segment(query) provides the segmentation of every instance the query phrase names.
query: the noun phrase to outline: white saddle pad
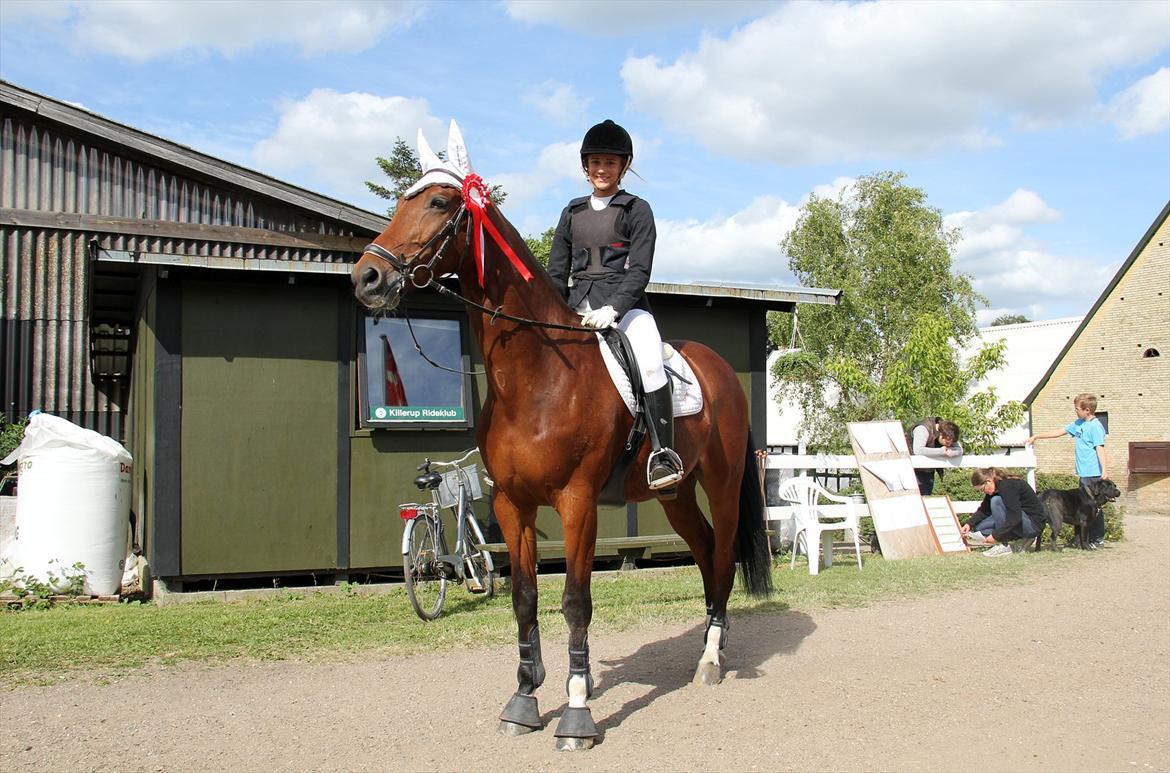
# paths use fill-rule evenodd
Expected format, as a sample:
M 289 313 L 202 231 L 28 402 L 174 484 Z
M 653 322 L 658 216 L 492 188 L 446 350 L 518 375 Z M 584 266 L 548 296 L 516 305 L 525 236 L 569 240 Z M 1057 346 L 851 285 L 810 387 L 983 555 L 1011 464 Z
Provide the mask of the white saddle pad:
M 668 344 L 663 343 L 663 357 L 665 366 L 681 376 L 686 382 L 670 376 L 673 386 L 673 413 L 676 418 L 699 413 L 703 407 L 703 395 L 699 384 L 690 365 L 681 354 Z M 603 358 L 615 386 L 618 390 L 631 414 L 635 414 L 634 397 L 628 376 L 620 366 L 607 343 L 597 334 Z

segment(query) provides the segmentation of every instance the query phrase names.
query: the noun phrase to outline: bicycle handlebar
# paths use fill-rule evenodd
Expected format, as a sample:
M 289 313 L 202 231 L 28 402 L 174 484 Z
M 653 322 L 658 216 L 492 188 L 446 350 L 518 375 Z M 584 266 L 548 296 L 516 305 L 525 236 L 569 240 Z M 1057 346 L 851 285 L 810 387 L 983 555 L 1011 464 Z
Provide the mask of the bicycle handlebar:
M 425 457 L 423 464 L 416 468 L 419 472 L 425 470 L 429 471 L 431 466 L 442 468 L 448 468 L 457 467 L 475 453 L 479 451 L 478 447 L 472 447 L 459 458 L 455 460 L 446 462 L 440 461 L 433 461 Z

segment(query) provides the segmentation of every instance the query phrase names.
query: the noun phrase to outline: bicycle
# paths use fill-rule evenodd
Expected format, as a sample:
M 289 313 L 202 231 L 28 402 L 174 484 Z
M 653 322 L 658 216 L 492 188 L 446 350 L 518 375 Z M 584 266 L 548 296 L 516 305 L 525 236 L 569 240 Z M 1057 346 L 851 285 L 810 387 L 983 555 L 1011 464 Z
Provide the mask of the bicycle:
M 471 508 L 471 502 L 482 497 L 475 465 L 459 466 L 479 448 L 472 448 L 457 460 L 444 462 L 427 459 L 416 469 L 423 473 L 413 481 L 419 491 L 431 491 L 431 503 L 407 503 L 399 506 L 399 515 L 405 522 L 402 544 L 406 593 L 414 610 L 421 619 L 428 621 L 439 618 L 445 600 L 448 582 L 463 582 L 470 592 L 490 598 L 494 595 L 495 575 L 490 553 L 482 548 L 486 541 Z M 453 511 L 457 527 L 454 550 L 449 552 L 441 513 L 443 509 Z M 431 468 L 448 469 L 444 474 Z

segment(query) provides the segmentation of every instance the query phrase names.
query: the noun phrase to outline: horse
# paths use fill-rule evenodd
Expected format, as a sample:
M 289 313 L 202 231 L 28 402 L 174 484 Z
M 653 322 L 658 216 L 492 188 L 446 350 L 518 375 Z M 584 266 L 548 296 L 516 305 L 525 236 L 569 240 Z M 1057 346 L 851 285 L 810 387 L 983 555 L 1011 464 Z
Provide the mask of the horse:
M 446 161 L 433 154 L 420 129 L 418 143 L 423 176 L 399 201 L 393 219 L 353 265 L 351 277 L 357 302 L 381 314 L 397 309 L 405 294 L 427 286 L 460 298 L 467 306 L 470 325 L 482 356 L 487 387 L 476 433 L 486 472 L 494 483 L 493 509 L 509 553 L 512 576 L 511 593 L 519 646 L 518 686 L 500 716 L 499 731 L 510 736 L 543 729 L 535 693 L 545 677 L 537 619 L 537 507 L 553 506 L 563 524 L 566 569 L 562 608 L 569 631 L 568 703 L 554 733 L 558 750 L 589 749 L 600 735 L 587 704 L 593 691 L 588 642 L 592 611 L 590 584 L 596 543 L 598 495 L 623 451 L 634 419 L 609 377 L 595 331 L 585 328 L 515 229 L 489 200 L 486 186 L 472 170 L 459 128 L 451 121 Z M 713 350 L 697 342 L 672 341 L 691 366 L 704 395 L 702 412 L 676 419 L 675 448 L 686 468 L 675 499 L 661 502 L 672 528 L 685 540 L 702 575 L 706 608 L 704 648 L 693 678 L 697 684 L 716 684 L 722 680 L 722 655 L 728 632 L 727 606 L 738 558 L 748 594 L 763 597 L 771 594 L 771 556 L 764 528 L 764 505 L 749 426 L 747 398 L 733 368 Z M 626 501 L 645 501 L 654 496 L 646 482 L 647 443 L 623 480 Z M 711 515 L 709 523 L 696 501 L 696 484 L 706 491 Z M 458 293 L 436 281 L 444 276 L 456 277 Z

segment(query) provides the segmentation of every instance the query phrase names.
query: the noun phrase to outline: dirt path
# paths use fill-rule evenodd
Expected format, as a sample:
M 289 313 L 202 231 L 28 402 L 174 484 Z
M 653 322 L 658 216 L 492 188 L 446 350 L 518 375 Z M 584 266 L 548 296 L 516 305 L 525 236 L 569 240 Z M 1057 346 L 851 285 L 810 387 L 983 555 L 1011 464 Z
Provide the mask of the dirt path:
M 512 648 L 341 663 L 239 663 L 165 668 L 104 685 L 73 683 L 0 693 L 0 768 L 6 771 L 102 769 L 133 770 L 983 770 L 1170 770 L 1170 519 L 1137 516 L 1128 521 L 1129 540 L 1060 575 L 1030 579 L 1027 585 L 947 594 L 855 610 L 795 611 L 733 620 L 726 681 L 714 689 L 689 685 L 701 640 L 697 625 L 597 636 L 592 643 L 598 689 L 591 706 L 605 739 L 588 754 L 555 754 L 551 729 L 514 740 L 495 733 L 498 711 L 514 687 L 515 657 Z M 546 721 L 553 722 L 563 702 L 565 641 L 544 642 L 550 677 L 538 694 Z

